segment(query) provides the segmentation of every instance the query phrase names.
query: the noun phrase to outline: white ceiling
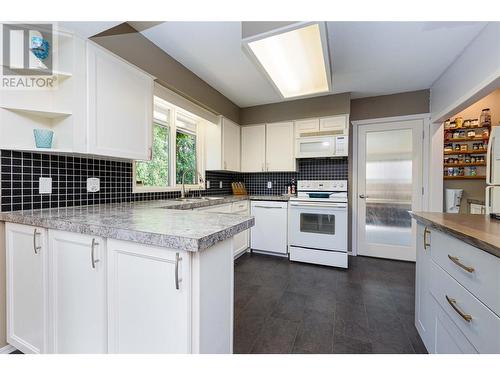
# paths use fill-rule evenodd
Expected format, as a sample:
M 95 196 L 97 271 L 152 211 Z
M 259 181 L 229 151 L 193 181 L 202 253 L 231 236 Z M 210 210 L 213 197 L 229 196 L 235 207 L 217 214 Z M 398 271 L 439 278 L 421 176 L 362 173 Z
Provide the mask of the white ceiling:
M 476 22 L 327 22 L 328 34 L 333 76 L 333 93 L 351 92 L 354 98 L 395 93 L 428 88 L 456 58 L 470 41 L 479 33 L 486 23 Z M 243 107 L 280 101 L 281 97 L 263 75 L 250 60 L 241 48 L 241 22 L 165 22 L 144 30 L 142 34 L 239 106 Z

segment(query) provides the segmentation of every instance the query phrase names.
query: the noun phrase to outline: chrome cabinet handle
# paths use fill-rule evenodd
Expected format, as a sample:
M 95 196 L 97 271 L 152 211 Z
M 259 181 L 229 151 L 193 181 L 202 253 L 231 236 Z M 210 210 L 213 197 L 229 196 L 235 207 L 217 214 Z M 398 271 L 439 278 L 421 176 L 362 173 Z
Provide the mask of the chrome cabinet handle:
M 448 297 L 448 295 L 445 295 L 447 301 L 450 305 L 455 311 L 459 315 L 466 321 L 469 322 L 471 322 L 472 318 L 472 316 L 463 312 L 458 308 L 456 300 L 452 298 Z
M 473 273 L 475 270 L 473 267 L 467 266 L 460 262 L 460 260 L 458 257 L 448 254 L 448 258 L 455 264 L 461 268 L 469 273 Z
M 35 227 L 33 235 L 33 248 L 34 252 L 36 255 L 38 254 L 40 249 L 41 249 L 41 246 L 37 246 L 36 241 L 36 236 L 40 234 Z
M 428 250 L 426 249 L 430 246 L 430 242 L 427 241 L 428 239 L 427 235 L 431 233 L 427 226 L 426 228 L 425 226 L 424 233 L 424 240 L 423 242 L 424 250 Z
M 182 257 L 180 257 L 179 253 L 176 253 L 175 264 L 175 286 L 176 290 L 179 290 L 179 283 L 183 280 L 179 278 L 179 262 L 182 261 Z
M 96 263 L 99 262 L 99 259 L 96 259 L 95 256 L 95 246 L 99 245 L 99 244 L 94 237 L 92 240 L 91 249 L 91 265 L 94 270 L 96 267 Z

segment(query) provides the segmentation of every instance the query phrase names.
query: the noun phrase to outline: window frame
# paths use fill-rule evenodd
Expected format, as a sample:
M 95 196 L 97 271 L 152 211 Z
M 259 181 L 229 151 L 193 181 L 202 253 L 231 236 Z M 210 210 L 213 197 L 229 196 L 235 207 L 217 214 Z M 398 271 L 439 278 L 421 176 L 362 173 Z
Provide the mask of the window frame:
M 136 184 L 136 170 L 137 160 L 133 160 L 133 180 L 132 193 L 165 192 L 182 191 L 182 184 L 177 184 L 176 179 L 177 160 L 176 155 L 176 134 L 178 128 L 185 131 L 185 127 L 177 127 L 177 115 L 179 114 L 184 117 L 194 120 L 196 124 L 196 154 L 197 169 L 205 182 L 205 160 L 204 154 L 205 134 L 204 135 L 205 120 L 181 108 L 174 105 L 155 95 L 154 100 L 154 110 L 158 106 L 169 111 L 168 122 L 154 116 L 153 110 L 153 125 L 151 128 L 151 140 L 153 143 L 153 134 L 154 124 L 164 125 L 169 126 L 170 130 L 169 171 L 169 186 L 140 186 Z M 186 191 L 194 191 L 205 190 L 205 183 L 201 182 L 195 184 L 185 184 Z

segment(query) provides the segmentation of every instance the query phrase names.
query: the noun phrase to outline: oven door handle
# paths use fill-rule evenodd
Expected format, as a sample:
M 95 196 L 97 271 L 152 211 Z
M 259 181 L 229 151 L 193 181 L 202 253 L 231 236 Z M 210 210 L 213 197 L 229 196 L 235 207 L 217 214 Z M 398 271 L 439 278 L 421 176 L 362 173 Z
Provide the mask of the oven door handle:
M 291 202 L 290 205 L 292 207 L 301 207 L 320 208 L 339 209 L 347 208 L 347 204 L 341 203 L 327 203 L 323 204 L 315 203 L 302 202 L 302 203 Z

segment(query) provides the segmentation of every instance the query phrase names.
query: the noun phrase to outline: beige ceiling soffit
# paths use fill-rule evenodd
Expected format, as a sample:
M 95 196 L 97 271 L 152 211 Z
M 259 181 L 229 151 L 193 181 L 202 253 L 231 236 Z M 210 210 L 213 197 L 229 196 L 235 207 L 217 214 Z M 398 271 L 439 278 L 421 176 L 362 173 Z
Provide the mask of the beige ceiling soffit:
M 133 28 L 133 27 L 126 22 L 122 23 L 109 29 L 90 37 L 89 39 L 96 38 L 113 36 L 120 35 L 135 33 L 138 31 Z
M 136 31 L 141 32 L 158 25 L 163 23 L 166 21 L 127 21 L 128 24 L 133 27 Z

